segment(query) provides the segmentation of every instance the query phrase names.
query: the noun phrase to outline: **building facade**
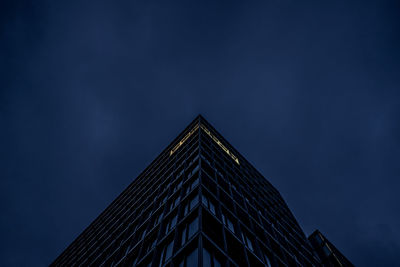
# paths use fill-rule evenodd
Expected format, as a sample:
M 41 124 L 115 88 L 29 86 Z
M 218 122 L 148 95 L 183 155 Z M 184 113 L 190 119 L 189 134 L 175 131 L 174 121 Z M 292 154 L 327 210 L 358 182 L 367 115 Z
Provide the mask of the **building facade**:
M 209 266 L 213 267 L 224 266 L 320 266 L 320 261 L 307 238 L 278 191 L 244 158 L 201 116 L 198 116 L 89 226 L 50 266 Z
M 340 267 L 342 266 L 351 267 L 355 266 L 331 243 L 319 230 L 315 230 L 308 238 L 315 251 L 319 258 L 323 267 Z

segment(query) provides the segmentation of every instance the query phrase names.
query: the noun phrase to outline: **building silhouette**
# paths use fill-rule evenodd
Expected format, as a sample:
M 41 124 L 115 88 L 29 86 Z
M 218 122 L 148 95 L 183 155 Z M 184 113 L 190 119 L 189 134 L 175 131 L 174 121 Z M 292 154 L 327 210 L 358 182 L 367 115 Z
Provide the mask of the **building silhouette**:
M 198 116 L 72 243 L 50 266 L 209 266 L 213 267 L 224 266 L 321 266 L 320 259 L 278 191 L 202 117 Z
M 323 266 L 329 267 L 344 266 L 350 266 L 348 267 L 354 266 L 327 238 L 318 230 L 315 230 L 308 238 L 315 251 L 319 258 Z

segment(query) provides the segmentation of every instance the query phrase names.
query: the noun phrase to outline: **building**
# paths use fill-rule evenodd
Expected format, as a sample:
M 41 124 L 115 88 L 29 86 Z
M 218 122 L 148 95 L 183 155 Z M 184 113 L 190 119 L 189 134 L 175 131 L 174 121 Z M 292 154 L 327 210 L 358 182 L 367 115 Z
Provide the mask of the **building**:
M 320 266 L 320 262 L 307 238 L 278 191 L 242 156 L 202 117 L 198 116 L 78 237 L 50 266 L 213 266 Z
M 354 266 L 327 238 L 318 230 L 315 230 L 308 238 L 310 242 L 320 259 L 323 266 L 326 267 L 341 267 L 343 266 L 350 267 Z

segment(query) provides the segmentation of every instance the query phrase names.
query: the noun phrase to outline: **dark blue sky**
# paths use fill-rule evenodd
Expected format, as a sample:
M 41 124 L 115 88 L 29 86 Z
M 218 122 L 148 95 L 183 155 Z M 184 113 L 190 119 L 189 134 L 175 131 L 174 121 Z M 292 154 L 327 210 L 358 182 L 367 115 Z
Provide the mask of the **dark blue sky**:
M 280 191 L 307 234 L 318 228 L 357 266 L 399 266 L 400 238 L 400 19 L 400 1 L 298 1 L 290 0 L 238 1 L 95 1 L 5 1 L 0 4 L 0 237 L 0 266 L 43 266 L 49 264 L 170 142 L 199 112 L 270 181 Z

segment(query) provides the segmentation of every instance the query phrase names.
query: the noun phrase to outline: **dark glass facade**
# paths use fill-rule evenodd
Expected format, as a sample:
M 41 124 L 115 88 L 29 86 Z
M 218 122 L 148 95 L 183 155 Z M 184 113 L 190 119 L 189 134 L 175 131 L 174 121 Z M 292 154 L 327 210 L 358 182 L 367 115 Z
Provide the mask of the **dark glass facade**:
M 308 240 L 278 191 L 249 163 L 202 117 L 198 116 L 98 217 L 51 265 L 56 266 L 207 266 L 215 267 L 224 266 L 320 266 L 320 262 Z
M 315 230 L 309 237 L 309 241 L 315 250 L 316 254 L 319 256 L 322 266 L 327 267 L 353 267 L 354 265 L 334 246 L 319 230 Z

